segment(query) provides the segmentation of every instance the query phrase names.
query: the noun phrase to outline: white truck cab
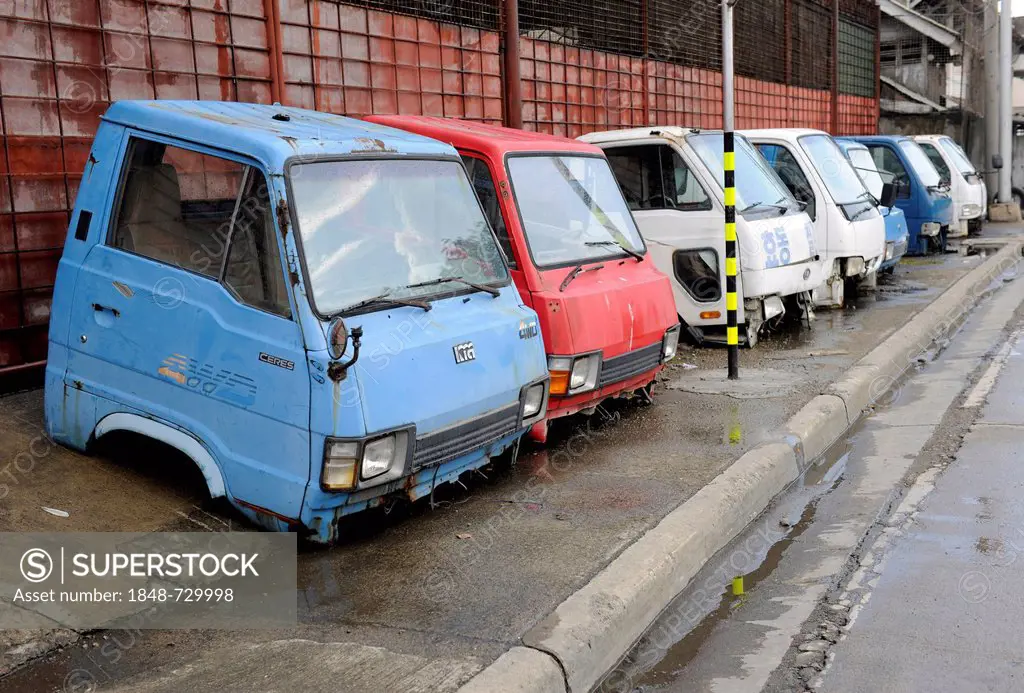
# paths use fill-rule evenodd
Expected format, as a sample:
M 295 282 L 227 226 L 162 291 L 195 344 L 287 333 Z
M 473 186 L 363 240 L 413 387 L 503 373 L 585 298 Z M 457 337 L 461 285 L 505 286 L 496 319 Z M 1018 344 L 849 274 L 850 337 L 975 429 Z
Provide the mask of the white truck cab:
M 814 224 L 816 244 L 825 262 L 825 280 L 814 292 L 815 306 L 838 307 L 844 306 L 847 287 L 855 291 L 858 285 L 874 286 L 886 249 L 885 222 L 878 210 L 877 203 L 832 137 L 823 131 L 807 129 L 762 129 L 743 131 L 744 135 L 758 148 L 779 175 L 796 199 L 803 203 Z
M 963 150 L 952 138 L 942 135 L 921 135 L 913 138 L 920 145 L 935 166 L 943 180 L 949 184 L 954 207 L 954 215 L 949 237 L 965 237 L 970 233 L 979 232 L 987 212 L 988 195 L 987 188 L 983 178 Z
M 599 146 L 605 151 L 657 267 L 671 277 L 677 310 L 694 341 L 724 342 L 727 317 L 725 267 L 725 239 L 723 137 L 721 131 L 704 131 L 679 127 L 651 127 L 589 134 L 579 138 Z M 754 346 L 762 329 L 781 321 L 785 317 L 813 317 L 809 293 L 823 281 L 823 264 L 817 253 L 812 222 L 756 149 L 742 137 L 736 137 L 738 271 L 738 320 L 748 346 Z

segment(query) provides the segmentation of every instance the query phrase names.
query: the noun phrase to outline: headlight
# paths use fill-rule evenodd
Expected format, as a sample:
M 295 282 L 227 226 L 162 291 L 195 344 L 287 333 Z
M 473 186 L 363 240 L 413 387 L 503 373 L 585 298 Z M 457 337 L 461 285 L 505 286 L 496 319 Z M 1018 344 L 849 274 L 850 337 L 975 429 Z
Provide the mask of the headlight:
M 963 205 L 961 212 L 961 218 L 966 219 L 972 219 L 982 214 L 981 206 L 973 203 Z
M 895 242 L 887 242 L 886 245 L 885 256 L 885 260 L 889 260 L 894 257 L 895 249 Z
M 577 358 L 574 363 L 572 368 L 569 386 L 569 393 L 573 394 L 594 389 L 597 384 L 598 373 L 601 362 L 601 358 L 600 354 L 593 354 Z
M 350 491 L 355 489 L 360 481 L 373 480 L 378 483 L 395 479 L 403 475 L 407 456 L 409 435 L 408 431 L 400 431 L 365 441 L 342 441 L 328 439 L 325 445 L 325 454 L 321 482 L 322 487 L 328 491 Z
M 921 224 L 921 235 L 926 236 L 938 236 L 941 230 L 941 225 L 937 222 L 926 222 Z
M 601 354 L 596 353 L 575 357 L 561 357 L 553 356 L 548 358 L 548 366 L 551 380 L 550 393 L 556 395 L 570 395 L 582 393 L 596 388 L 601 362 Z
M 374 479 L 388 472 L 405 459 L 406 449 L 407 433 L 401 432 L 388 435 L 366 443 L 363 450 L 362 462 L 360 475 L 362 480 Z
M 662 362 L 666 363 L 672 360 L 675 356 L 677 352 L 679 336 L 680 336 L 680 326 L 678 325 L 668 329 L 663 337 L 662 354 Z
M 534 418 L 543 413 L 546 383 L 539 383 L 529 387 L 526 392 L 523 403 L 523 413 L 522 417 L 524 421 Z

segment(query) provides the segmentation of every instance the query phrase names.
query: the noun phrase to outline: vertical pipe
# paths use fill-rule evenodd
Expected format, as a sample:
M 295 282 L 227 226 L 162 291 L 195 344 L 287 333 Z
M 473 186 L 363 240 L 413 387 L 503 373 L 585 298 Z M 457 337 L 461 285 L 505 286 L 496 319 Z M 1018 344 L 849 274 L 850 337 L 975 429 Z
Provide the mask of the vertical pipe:
M 1004 0 L 1000 14 L 999 47 L 1000 51 L 999 62 L 999 109 L 1000 151 L 1004 165 L 999 174 L 999 202 L 1009 203 L 1012 199 L 1013 128 L 1012 107 L 1012 14 L 1008 0 Z
M 651 96 L 649 86 L 649 30 L 648 0 L 641 0 L 642 51 L 643 68 L 642 73 L 643 84 L 642 89 L 642 111 L 643 125 L 647 126 L 651 124 L 650 119 L 650 100 Z
M 518 0 L 505 0 L 505 57 L 506 117 L 508 127 L 521 129 L 523 127 L 522 110 L 519 39 Z
M 832 27 L 831 68 L 831 93 L 832 97 L 831 120 L 831 134 L 840 135 L 839 100 L 840 91 L 839 86 L 839 56 L 840 0 L 833 0 Z
M 733 6 L 736 0 L 722 0 L 722 27 L 723 49 L 722 61 L 723 79 L 723 152 L 725 219 L 725 257 L 728 365 L 728 379 L 734 380 L 739 378 L 738 304 L 737 283 L 736 191 L 735 186 L 735 124 Z
M 786 85 L 791 85 L 793 80 L 792 39 L 792 0 L 784 0 L 784 80 Z
M 868 135 L 880 132 L 879 123 L 881 115 L 881 10 L 880 5 L 875 10 L 876 27 L 875 36 L 875 81 L 874 128 L 862 133 Z
M 264 12 L 266 20 L 271 82 L 271 102 L 276 103 L 283 103 L 283 62 L 279 13 L 277 6 L 278 0 L 264 0 Z
M 982 168 L 987 171 L 987 185 L 990 197 L 998 191 L 999 184 L 998 173 L 992 170 L 992 163 L 996 155 L 1001 153 L 999 115 L 1000 102 L 999 95 L 999 42 L 997 38 L 999 31 L 999 20 L 997 6 L 998 0 L 985 0 L 983 31 L 986 101 L 985 100 L 985 124 L 986 160 Z

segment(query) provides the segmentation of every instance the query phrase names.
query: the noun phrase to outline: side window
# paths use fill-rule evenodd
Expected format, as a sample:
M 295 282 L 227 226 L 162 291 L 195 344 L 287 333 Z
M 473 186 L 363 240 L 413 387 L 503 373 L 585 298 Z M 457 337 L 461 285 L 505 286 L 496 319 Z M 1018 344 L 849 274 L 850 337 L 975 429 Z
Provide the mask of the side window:
M 664 184 L 667 194 L 666 201 L 669 207 L 690 211 L 704 211 L 713 209 L 711 200 L 682 158 L 675 150 L 667 146 L 660 146 L 659 150 L 663 174 Z
M 231 265 L 226 285 L 238 299 L 255 307 L 286 316 L 289 310 L 266 182 L 262 173 L 248 165 L 156 142 L 135 138 L 130 143 L 120 203 L 110 245 L 217 280 L 221 280 L 223 269 Z M 224 262 L 230 246 L 231 263 Z
M 675 276 L 679 282 L 696 301 L 704 303 L 720 300 L 722 294 L 719 276 L 719 263 L 718 256 L 715 250 L 709 248 L 693 250 L 677 250 L 673 256 L 673 264 Z
M 247 166 L 241 193 L 238 200 L 228 248 L 228 256 L 223 280 L 225 285 L 241 302 L 259 309 L 286 317 L 290 316 L 290 309 L 279 249 L 275 235 L 275 228 L 267 183 L 261 171 Z
M 466 155 L 462 157 L 468 171 L 471 182 L 484 210 L 485 214 L 494 230 L 501 248 L 505 255 L 510 267 L 514 270 L 517 265 L 512 245 L 503 216 L 501 209 L 500 200 L 492 174 L 486 162 L 476 157 Z
M 677 152 L 667 145 L 646 145 L 631 147 L 614 147 L 605 152 L 631 210 L 674 209 L 689 211 L 710 210 L 713 206 L 710 198 Z
M 898 198 L 909 199 L 911 195 L 911 187 L 909 174 L 897 155 L 886 145 L 868 145 L 875 163 L 880 171 L 888 174 L 892 181 L 899 184 Z
M 940 180 L 948 185 L 951 181 L 951 174 L 950 170 L 937 147 L 927 142 L 919 142 L 919 144 L 940 175 Z
M 665 207 L 661 170 L 658 153 L 658 145 L 611 148 L 605 151 L 610 165 L 629 207 L 633 211 L 660 209 Z
M 768 144 L 758 144 L 757 147 L 776 171 L 783 182 L 796 199 L 806 205 L 805 210 L 812 219 L 816 219 L 816 203 L 812 187 L 799 163 L 788 148 L 782 145 Z M 751 204 L 757 201 L 747 201 Z

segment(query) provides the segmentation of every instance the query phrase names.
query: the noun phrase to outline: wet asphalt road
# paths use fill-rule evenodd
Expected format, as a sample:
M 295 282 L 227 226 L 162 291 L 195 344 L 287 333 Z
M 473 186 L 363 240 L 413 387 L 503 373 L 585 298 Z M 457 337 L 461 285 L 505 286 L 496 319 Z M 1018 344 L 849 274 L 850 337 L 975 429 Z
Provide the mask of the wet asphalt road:
M 653 408 L 624 403 L 606 406 L 604 416 L 560 425 L 547 449 L 528 449 L 514 470 L 492 470 L 436 495 L 434 508 L 424 504 L 356 516 L 347 524 L 347 538 L 331 549 L 303 547 L 299 559 L 300 623 L 293 629 L 272 632 L 158 631 L 135 634 L 113 662 L 96 653 L 113 634 L 98 634 L 0 680 L 0 691 L 67 691 L 70 674 L 85 671 L 91 690 L 155 691 L 186 690 L 253 690 L 271 679 L 281 691 L 314 689 L 313 664 L 334 690 L 364 690 L 367 682 L 389 681 L 388 689 L 452 690 L 496 657 L 628 545 L 755 444 L 767 438 L 822 387 L 937 296 L 942 290 L 982 261 L 978 257 L 947 256 L 908 260 L 891 279 L 844 311 L 819 313 L 813 330 L 778 333 L 741 355 L 741 373 L 749 380 L 765 379 L 777 386 L 757 397 L 699 393 L 700 377 L 725 370 L 723 349 L 683 350 L 664 377 Z M 35 457 L 0 505 L 0 531 L 35 531 L 252 529 L 228 508 L 204 499 L 200 481 L 188 466 L 127 441 L 89 459 L 57 448 Z M 0 436 L 0 453 L 6 461 L 26 451 L 41 433 L 38 392 L 0 400 L 0 424 L 16 434 Z M 58 519 L 39 510 L 43 506 L 65 509 L 71 517 Z
M 1005 367 L 993 366 L 996 378 L 981 415 L 971 427 L 953 464 L 928 489 L 912 525 L 895 543 L 877 577 L 846 638 L 834 648 L 834 659 L 819 690 L 828 693 L 843 693 L 859 691 L 957 693 L 964 691 L 1016 692 L 1024 689 L 1024 654 L 1021 650 L 1024 540 L 1024 362 L 1019 330 L 1011 341 Z

